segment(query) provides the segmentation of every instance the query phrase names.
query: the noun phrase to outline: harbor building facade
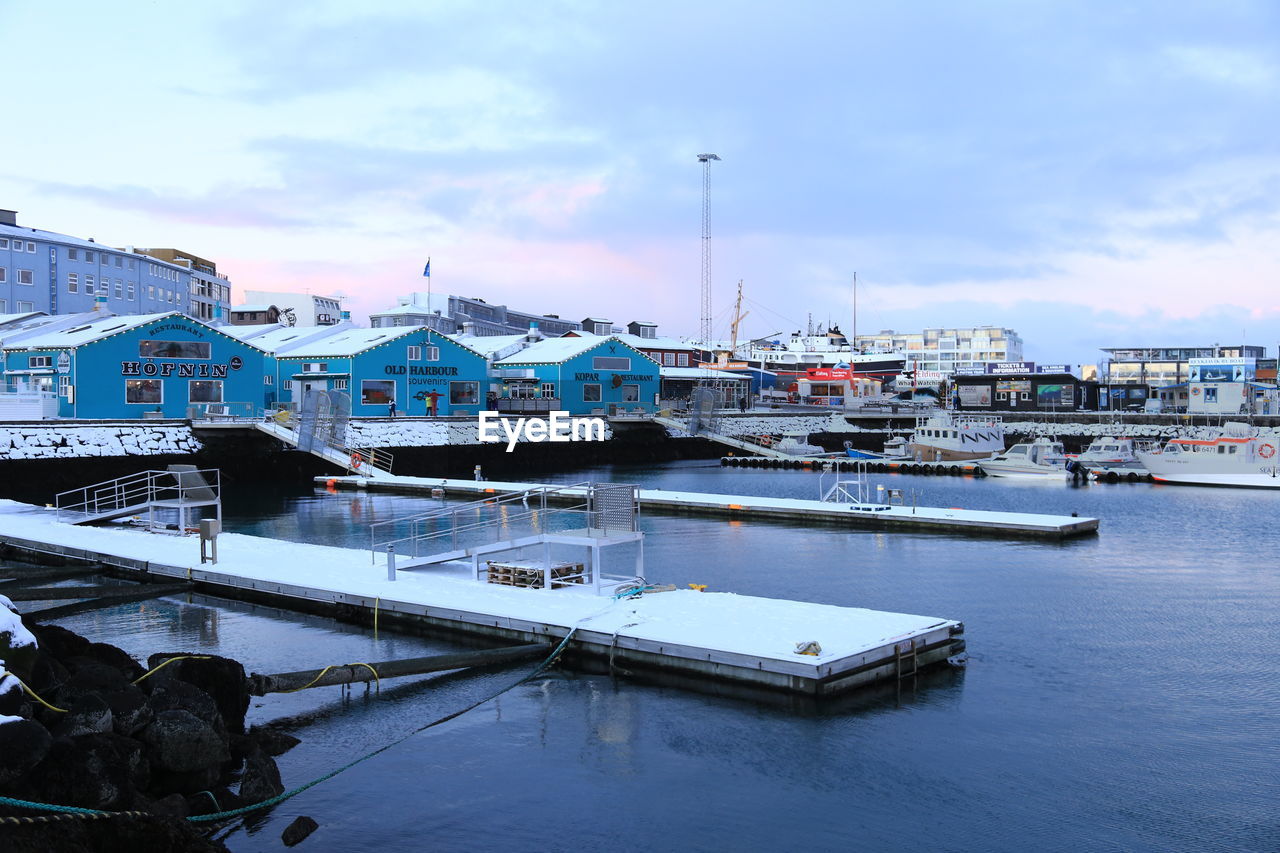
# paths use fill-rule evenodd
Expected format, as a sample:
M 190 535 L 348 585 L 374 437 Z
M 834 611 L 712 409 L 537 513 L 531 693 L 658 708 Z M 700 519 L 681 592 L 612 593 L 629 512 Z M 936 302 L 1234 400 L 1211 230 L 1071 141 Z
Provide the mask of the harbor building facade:
M 630 414 L 656 411 L 660 386 L 659 365 L 636 348 L 615 337 L 584 336 L 552 338 L 535 343 L 513 354 L 495 361 L 493 367 L 497 386 L 489 407 L 507 413 L 540 413 L 559 410 L 575 415 Z
M 247 290 L 244 294 L 245 303 L 249 305 L 266 305 L 273 306 L 280 312 L 282 324 L 293 326 L 325 326 L 338 324 L 343 318 L 339 298 L 332 296 L 324 296 L 306 293 L 256 290 Z
M 115 314 L 149 314 L 175 311 L 208 313 L 214 319 L 229 306 L 231 284 L 216 273 L 193 272 L 191 255 L 173 250 L 140 250 L 130 247 L 119 249 L 71 236 L 18 225 L 16 211 L 0 210 L 0 314 L 35 312 L 54 314 L 78 314 L 102 307 Z M 174 261 L 148 255 L 147 251 L 174 252 Z M 210 295 L 200 296 L 202 286 Z M 197 294 L 193 304 L 193 280 Z
M 392 404 L 397 415 L 412 416 L 439 415 L 476 415 L 485 406 L 489 367 L 484 356 L 461 343 L 422 327 L 399 329 L 362 329 L 347 327 L 328 335 L 309 338 L 295 346 L 282 342 L 274 351 L 283 401 L 300 407 L 309 391 L 341 391 L 349 394 L 351 416 L 386 416 L 392 413 Z M 271 337 L 282 338 L 284 333 L 276 332 L 248 339 L 262 346 L 272 346 Z
M 1158 396 L 1163 411 L 1197 414 L 1215 414 L 1234 415 L 1269 414 L 1278 411 L 1276 383 L 1260 381 L 1257 358 L 1208 357 L 1188 359 L 1188 381 L 1160 387 L 1153 392 L 1153 398 Z
M 1023 360 L 1023 341 L 1015 330 L 994 326 L 975 327 L 927 328 L 919 333 L 908 333 L 886 330 L 873 334 L 856 334 L 853 343 L 854 349 L 862 351 L 901 351 L 906 357 L 905 371 L 931 371 L 950 376 L 967 369 L 971 370 L 989 363 L 1016 362 Z
M 226 318 L 231 298 L 230 283 L 226 276 L 217 272 L 215 262 L 182 250 L 170 248 L 138 248 L 136 252 L 187 268 L 191 273 L 188 314 L 198 319 L 218 323 Z
M 273 360 L 262 350 L 223 333 L 214 326 L 176 312 L 145 315 L 116 316 L 93 312 L 83 316 L 50 318 L 50 322 L 6 331 L 1 352 L 5 384 L 56 395 L 58 418 L 131 419 L 149 417 L 182 418 L 201 417 L 213 406 L 226 413 L 254 413 L 267 403 L 274 372 Z
M 1032 362 L 993 363 L 982 368 L 969 368 L 952 378 L 951 404 L 958 402 L 960 410 L 996 412 L 1068 412 L 1082 409 L 1096 410 L 1099 402 L 1099 385 L 1095 382 L 1080 380 L 1068 364 L 1038 365 Z
M 569 331 L 581 329 L 581 323 L 564 320 L 554 314 L 538 314 L 514 309 L 504 305 L 492 304 L 477 298 L 414 292 L 399 298 L 396 307 L 370 315 L 370 326 L 376 328 L 423 325 L 443 334 L 467 334 L 480 336 L 522 334 L 535 325 L 548 337 L 557 337 Z

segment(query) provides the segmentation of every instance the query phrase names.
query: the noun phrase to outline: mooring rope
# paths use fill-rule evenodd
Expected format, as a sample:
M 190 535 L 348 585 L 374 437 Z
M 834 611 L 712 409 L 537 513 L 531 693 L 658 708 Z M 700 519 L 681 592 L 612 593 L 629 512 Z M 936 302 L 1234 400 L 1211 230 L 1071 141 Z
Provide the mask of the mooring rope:
M 499 690 L 482 698 L 463 708 L 420 726 L 401 737 L 305 784 L 253 805 L 204 815 L 190 816 L 185 819 L 191 822 L 208 822 L 229 819 L 269 807 L 289 799 L 337 775 L 404 742 L 416 734 L 459 717 L 536 677 L 554 665 L 578 629 L 576 624 L 568 632 L 547 658 L 530 672 Z M 133 811 L 116 812 L 41 803 L 0 796 L 0 805 L 36 810 L 55 812 L 55 816 L 23 817 L 0 817 L 0 823 L 40 823 L 66 819 L 98 819 L 112 817 L 155 817 L 153 813 Z M 595 614 L 579 622 L 585 621 L 601 614 Z

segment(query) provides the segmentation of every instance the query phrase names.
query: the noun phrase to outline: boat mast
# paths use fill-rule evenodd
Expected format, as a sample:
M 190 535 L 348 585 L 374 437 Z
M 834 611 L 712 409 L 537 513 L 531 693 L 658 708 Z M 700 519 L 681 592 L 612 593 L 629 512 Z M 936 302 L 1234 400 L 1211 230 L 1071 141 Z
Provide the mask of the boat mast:
M 856 351 L 857 325 L 857 274 L 855 270 L 853 274 L 853 304 L 852 333 L 849 339 L 851 353 Z
M 736 354 L 736 349 L 738 336 L 738 332 L 741 321 L 749 314 L 749 311 L 744 314 L 741 310 L 743 281 L 739 279 L 733 318 L 731 324 L 731 345 L 728 351 L 720 353 L 720 362 L 722 366 L 726 365 L 731 354 Z

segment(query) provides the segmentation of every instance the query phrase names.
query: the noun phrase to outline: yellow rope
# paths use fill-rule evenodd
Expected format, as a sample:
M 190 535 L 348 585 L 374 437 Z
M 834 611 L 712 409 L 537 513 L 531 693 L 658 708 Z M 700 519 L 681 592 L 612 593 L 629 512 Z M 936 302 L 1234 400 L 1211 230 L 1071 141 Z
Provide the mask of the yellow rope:
M 162 668 L 176 661 L 187 659 L 209 659 L 213 656 L 203 655 L 182 655 L 169 658 L 133 681 L 132 684 L 137 684 Z
M 300 692 L 315 685 L 328 671 L 345 666 L 355 667 L 362 666 L 366 668 L 372 673 L 378 688 L 380 691 L 380 679 L 376 670 L 372 665 L 362 662 L 355 662 L 342 665 L 330 665 L 321 670 L 309 683 L 298 688 L 277 692 L 284 693 Z
M 16 675 L 11 672 L 5 671 L 0 671 L 0 679 L 6 676 L 14 678 L 26 693 L 35 699 L 41 704 L 55 712 L 62 713 L 68 713 L 67 709 L 59 708 L 50 704 L 42 698 L 30 688 Z

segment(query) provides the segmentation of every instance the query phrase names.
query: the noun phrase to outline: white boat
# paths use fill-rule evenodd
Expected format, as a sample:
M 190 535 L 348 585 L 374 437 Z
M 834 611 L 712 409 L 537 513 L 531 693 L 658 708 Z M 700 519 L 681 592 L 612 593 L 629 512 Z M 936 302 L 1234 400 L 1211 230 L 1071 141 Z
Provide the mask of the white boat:
M 1065 477 L 1067 473 L 1066 464 L 1068 460 L 1061 442 L 1054 441 L 1044 438 L 1039 438 L 1032 442 L 1016 444 L 1007 450 L 989 459 L 978 460 L 977 464 L 989 475 L 1005 477 L 1044 477 L 1048 476 Z
M 1153 451 L 1138 451 L 1138 457 L 1157 482 L 1197 485 L 1262 488 L 1280 488 L 1280 475 L 1277 452 L 1280 442 L 1275 438 L 1258 436 L 1248 424 L 1230 422 L 1225 424 L 1221 435 L 1208 439 L 1175 438 L 1168 441 L 1161 449 Z
M 1101 471 L 1140 472 L 1145 470 L 1136 453 L 1140 448 L 1133 438 L 1102 436 L 1094 439 L 1086 449 L 1074 457 L 1076 461 L 1092 471 Z
M 919 461 L 934 462 L 977 460 L 991 457 L 1005 450 L 1005 435 L 1003 425 L 999 418 L 941 413 L 925 418 L 918 419 L 916 428 L 908 440 L 906 446 L 906 455 Z

